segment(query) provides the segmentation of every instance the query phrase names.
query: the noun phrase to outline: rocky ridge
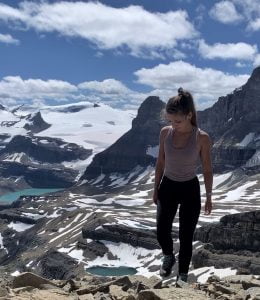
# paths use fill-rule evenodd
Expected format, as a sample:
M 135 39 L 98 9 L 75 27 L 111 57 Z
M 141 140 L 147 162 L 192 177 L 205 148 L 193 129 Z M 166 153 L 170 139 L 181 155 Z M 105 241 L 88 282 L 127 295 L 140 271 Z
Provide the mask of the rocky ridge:
M 50 279 L 42 277 L 30 272 L 26 272 L 14 277 L 7 277 L 2 276 L 0 279 L 0 299 L 15 299 L 19 300 L 28 299 L 47 300 L 49 299 L 56 300 L 68 299 L 75 300 L 150 300 L 154 299 L 159 300 L 191 299 L 196 300 L 211 299 L 234 300 L 256 300 L 260 298 L 260 278 L 249 275 L 237 276 L 226 276 L 221 279 L 216 276 L 209 277 L 208 281 L 203 284 L 198 283 L 190 284 L 180 281 L 173 284 L 164 283 L 160 278 L 153 276 L 149 278 L 139 275 L 112 277 L 95 276 L 88 274 L 77 278 L 65 280 Z

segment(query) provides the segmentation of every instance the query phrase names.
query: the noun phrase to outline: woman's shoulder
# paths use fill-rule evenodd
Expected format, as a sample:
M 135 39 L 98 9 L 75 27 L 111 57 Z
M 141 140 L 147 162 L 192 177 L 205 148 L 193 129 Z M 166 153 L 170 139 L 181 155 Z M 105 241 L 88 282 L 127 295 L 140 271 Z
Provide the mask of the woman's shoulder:
M 173 126 L 165 126 L 161 128 L 160 135 L 163 139 L 165 138 L 169 131 L 172 127 Z
M 211 139 L 208 133 L 205 131 L 199 128 L 198 129 L 198 135 L 199 139 L 202 143 L 206 143 L 211 142 Z
M 171 125 L 167 125 L 169 126 L 165 126 L 161 128 L 161 134 L 167 134 L 168 132 L 172 127 Z
M 198 127 L 198 132 L 200 136 L 204 137 L 205 136 L 209 136 L 207 132 Z

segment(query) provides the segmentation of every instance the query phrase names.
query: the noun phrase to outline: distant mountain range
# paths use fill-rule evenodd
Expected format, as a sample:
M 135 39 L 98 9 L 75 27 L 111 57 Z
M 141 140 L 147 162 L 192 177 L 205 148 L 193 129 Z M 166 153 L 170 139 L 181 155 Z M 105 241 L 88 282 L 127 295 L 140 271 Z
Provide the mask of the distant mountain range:
M 103 104 L 94 104 L 87 102 L 78 102 L 80 103 L 57 106 L 42 107 L 40 111 L 36 111 L 35 108 L 22 105 L 16 108 L 9 110 L 2 105 L 0 111 L 0 125 L 1 129 L 0 142 L 0 194 L 7 192 L 24 188 L 35 187 L 44 188 L 55 187 L 68 187 L 75 184 L 95 155 L 109 146 L 130 128 L 131 121 L 135 115 L 134 111 L 125 111 L 117 110 Z

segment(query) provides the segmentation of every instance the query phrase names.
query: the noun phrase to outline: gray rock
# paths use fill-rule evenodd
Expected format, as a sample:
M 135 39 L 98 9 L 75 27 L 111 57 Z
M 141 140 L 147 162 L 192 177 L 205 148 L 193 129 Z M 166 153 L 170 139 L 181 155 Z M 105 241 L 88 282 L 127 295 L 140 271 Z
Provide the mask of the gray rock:
M 213 265 L 218 268 L 232 267 L 238 270 L 239 273 L 260 274 L 260 210 L 254 211 L 227 215 L 221 218 L 219 223 L 215 223 L 203 226 L 197 229 L 195 233 L 194 238 L 208 244 L 205 245 L 201 248 L 194 252 L 192 259 L 195 268 L 206 266 L 211 266 Z
M 78 264 L 76 260 L 67 255 L 56 250 L 51 248 L 43 255 L 37 259 L 37 265 L 36 263 L 35 273 L 49 279 L 60 279 L 58 280 L 72 279 L 78 276 L 82 276 L 85 272 L 82 264 Z
M 196 300 L 202 300 L 209 299 L 204 293 L 200 291 L 196 291 L 192 289 L 184 289 L 171 287 L 169 288 L 157 289 L 153 289 L 141 291 L 138 295 L 137 299 L 140 300 L 170 300 L 168 299 L 175 300 L 185 299 Z
M 202 227 L 197 229 L 195 233 L 195 239 L 201 241 L 205 243 L 211 243 L 215 249 L 223 249 L 246 250 L 258 252 L 260 248 L 260 209 L 255 211 L 227 215 L 221 218 L 219 223 L 211 224 Z M 219 237 L 216 239 L 215 237 Z
M 40 276 L 30 272 L 25 272 L 15 277 L 14 276 L 12 288 L 17 288 L 31 286 L 35 288 L 39 288 L 41 284 L 48 284 L 53 286 L 54 285 L 51 281 L 44 278 Z
M 258 287 L 252 287 L 248 289 L 247 290 L 247 294 L 250 295 L 251 298 L 254 299 L 257 297 L 259 297 L 260 299 L 260 288 Z
M 249 282 L 252 280 L 253 280 L 254 276 L 252 275 L 228 275 L 230 276 L 226 276 L 221 279 L 225 281 L 226 281 L 226 282 L 238 284 L 238 283 Z

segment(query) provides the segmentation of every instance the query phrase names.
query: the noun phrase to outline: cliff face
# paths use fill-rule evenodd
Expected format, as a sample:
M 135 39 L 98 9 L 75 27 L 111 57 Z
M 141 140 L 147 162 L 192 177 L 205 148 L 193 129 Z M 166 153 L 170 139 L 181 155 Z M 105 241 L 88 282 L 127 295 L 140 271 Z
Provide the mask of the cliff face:
M 201 127 L 211 135 L 215 142 L 219 144 L 233 145 L 235 143 L 239 143 L 250 132 L 254 132 L 260 134 L 260 124 L 259 120 L 260 112 L 260 66 L 253 71 L 253 72 L 246 84 L 236 90 L 231 94 L 219 98 L 217 102 L 211 107 L 203 111 L 198 111 L 198 118 Z M 250 144 L 253 148 L 254 143 Z
M 259 256 L 260 246 L 260 210 L 248 212 L 229 215 L 227 215 L 221 218 L 219 223 L 206 225 L 196 230 L 194 238 L 208 244 L 196 252 L 193 257 L 193 262 L 195 268 L 213 265 L 217 268 L 222 268 L 228 266 L 237 269 L 239 273 L 254 274 L 260 274 L 260 260 Z
M 213 154 L 213 163 L 216 171 L 220 171 L 226 169 L 238 167 L 244 164 L 249 158 L 253 156 L 260 147 L 260 66 L 253 71 L 253 72 L 247 83 L 240 88 L 236 89 L 233 93 L 223 97 L 220 97 L 216 103 L 211 107 L 203 111 L 198 111 L 198 116 L 200 127 L 206 131 L 212 138 L 214 143 Z

